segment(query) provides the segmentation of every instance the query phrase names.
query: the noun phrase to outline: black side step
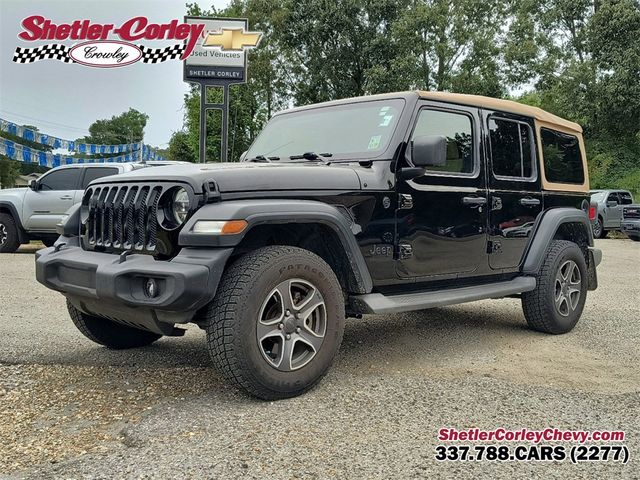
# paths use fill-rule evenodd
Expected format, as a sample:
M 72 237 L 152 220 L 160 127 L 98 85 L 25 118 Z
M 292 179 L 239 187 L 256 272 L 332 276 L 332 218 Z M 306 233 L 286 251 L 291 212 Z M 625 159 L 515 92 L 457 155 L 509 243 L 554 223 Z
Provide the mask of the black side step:
M 361 312 L 374 314 L 393 313 L 425 309 L 469 302 L 491 298 L 498 298 L 533 290 L 537 286 L 534 277 L 517 277 L 512 280 L 482 285 L 399 295 L 388 296 L 378 293 L 374 293 L 354 296 L 353 299 Z

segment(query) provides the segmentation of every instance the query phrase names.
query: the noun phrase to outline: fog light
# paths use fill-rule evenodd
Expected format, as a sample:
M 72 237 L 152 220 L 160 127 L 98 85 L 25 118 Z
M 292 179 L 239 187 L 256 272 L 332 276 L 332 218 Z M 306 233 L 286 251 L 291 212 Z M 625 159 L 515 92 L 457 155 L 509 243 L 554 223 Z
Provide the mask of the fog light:
M 197 234 L 231 235 L 240 233 L 247 227 L 248 223 L 244 220 L 211 221 L 209 220 L 198 220 L 193 227 L 193 232 Z
M 154 298 L 158 295 L 159 291 L 157 283 L 155 279 L 151 278 L 150 278 L 146 280 L 145 289 L 145 293 L 148 297 L 153 298 Z

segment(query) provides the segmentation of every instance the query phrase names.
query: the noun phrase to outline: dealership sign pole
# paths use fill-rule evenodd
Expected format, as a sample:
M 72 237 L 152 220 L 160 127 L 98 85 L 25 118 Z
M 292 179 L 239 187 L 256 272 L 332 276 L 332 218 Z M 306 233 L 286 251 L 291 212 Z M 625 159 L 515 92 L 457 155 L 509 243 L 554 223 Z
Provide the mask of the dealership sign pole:
M 203 164 L 206 160 L 206 112 L 213 109 L 222 110 L 222 129 L 221 162 L 227 162 L 229 107 L 229 85 L 245 83 L 247 78 L 247 49 L 257 46 L 262 34 L 258 32 L 247 32 L 248 24 L 247 19 L 199 17 L 185 16 L 185 24 L 204 24 L 203 41 L 198 43 L 190 54 L 184 61 L 183 81 L 200 85 L 200 127 L 199 160 Z M 223 103 L 208 103 L 206 98 L 207 86 L 223 87 Z

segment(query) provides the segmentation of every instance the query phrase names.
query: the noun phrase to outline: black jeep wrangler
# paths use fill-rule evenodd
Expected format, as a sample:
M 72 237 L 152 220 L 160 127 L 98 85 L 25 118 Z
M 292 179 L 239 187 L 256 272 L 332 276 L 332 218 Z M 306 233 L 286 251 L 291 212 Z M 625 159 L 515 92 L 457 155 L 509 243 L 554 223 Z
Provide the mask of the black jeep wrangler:
M 296 396 L 311 388 L 326 373 L 341 343 L 346 318 L 423 309 L 489 298 L 521 297 L 525 318 L 532 329 L 555 334 L 571 331 L 582 314 L 588 291 L 597 287 L 596 269 L 602 254 L 594 248 L 589 218 L 589 188 L 581 127 L 538 109 L 509 101 L 455 94 L 411 92 L 350 99 L 297 108 L 275 115 L 239 163 L 182 165 L 146 169 L 92 182 L 86 190 L 82 202 L 59 228 L 61 235 L 55 246 L 39 251 L 36 262 L 37 280 L 67 297 L 71 319 L 87 338 L 113 349 L 145 346 L 163 337 L 185 333 L 178 325 L 192 321 L 205 330 L 212 361 L 226 379 L 265 400 Z

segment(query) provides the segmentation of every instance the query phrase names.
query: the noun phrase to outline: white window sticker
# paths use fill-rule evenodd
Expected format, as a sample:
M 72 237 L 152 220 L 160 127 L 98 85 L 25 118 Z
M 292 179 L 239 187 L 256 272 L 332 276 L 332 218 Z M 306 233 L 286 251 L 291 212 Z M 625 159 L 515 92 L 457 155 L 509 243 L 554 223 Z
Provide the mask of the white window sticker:
M 368 150 L 374 150 L 379 148 L 381 141 L 381 135 L 374 135 L 376 136 L 371 136 L 370 139 L 368 146 Z
M 384 116 L 379 126 L 384 127 L 388 126 L 391 122 L 393 118 L 393 115 L 388 115 Z
M 385 106 L 381 108 L 379 112 L 379 115 L 382 116 L 386 115 L 390 108 L 389 106 Z

